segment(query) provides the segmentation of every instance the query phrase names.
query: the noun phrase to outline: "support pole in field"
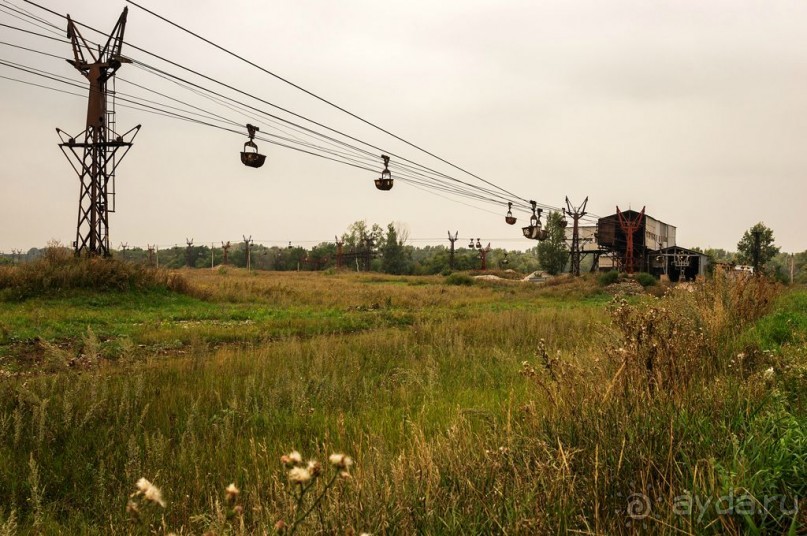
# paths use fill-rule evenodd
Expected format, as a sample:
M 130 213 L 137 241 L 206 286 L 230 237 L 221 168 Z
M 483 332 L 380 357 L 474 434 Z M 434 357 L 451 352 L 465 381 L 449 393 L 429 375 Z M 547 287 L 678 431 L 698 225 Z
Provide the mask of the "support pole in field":
M 148 265 L 148 266 L 153 267 L 155 266 L 155 247 L 157 246 L 149 245 L 147 243 Z
M 343 264 L 343 252 L 344 240 L 340 240 L 336 235 L 335 238 L 335 242 L 337 247 L 336 256 L 336 269 L 341 268 Z
M 242 235 L 245 246 L 246 262 L 247 271 L 251 271 L 251 246 L 253 241 L 251 235 L 248 237 Z
M 186 245 L 187 243 L 186 252 L 186 267 L 194 267 L 193 250 L 193 239 L 186 239 Z
M 458 232 L 457 230 L 453 236 L 448 230 L 448 238 L 450 242 L 449 263 L 449 269 L 453 271 L 454 270 L 455 250 L 455 243 L 458 238 Z
M 486 247 L 482 248 L 481 243 L 477 238 L 477 248 L 479 248 L 479 254 L 481 261 L 481 271 L 487 271 L 487 256 L 491 249 L 489 242 Z
M 228 262 L 229 250 L 231 247 L 231 243 L 232 242 L 228 241 L 226 243 L 222 242 L 223 258 L 222 264 L 227 266 Z
M 573 207 L 570 202 L 568 197 L 566 197 L 566 207 L 564 210 L 565 214 L 573 219 L 572 239 L 570 251 L 571 263 L 571 271 L 573 276 L 580 277 L 580 264 L 581 256 L 579 230 L 579 220 L 588 213 L 585 210 L 588 200 L 588 196 L 579 207 Z
M 369 236 L 363 236 L 360 242 L 362 250 L 361 249 L 362 265 L 363 263 L 362 269 L 367 272 L 369 272 L 371 267 L 372 250 L 375 244 L 373 238 Z
M 642 221 L 644 217 L 645 207 L 643 207 L 636 220 L 626 218 L 617 205 L 616 208 L 620 226 L 626 236 L 625 271 L 629 274 L 634 274 L 634 234 L 640 229 Z
M 109 235 L 109 213 L 115 213 L 115 170 L 127 153 L 140 129 L 140 124 L 121 135 L 116 131 L 115 112 L 115 100 L 108 106 L 108 83 L 112 80 L 114 88 L 114 76 L 123 63 L 131 63 L 121 53 L 128 9 L 125 7 L 114 28 L 103 47 L 92 45 L 85 40 L 71 18 L 67 15 L 67 37 L 71 42 L 74 60 L 66 60 L 90 82 L 85 130 L 74 137 L 57 128 L 57 133 L 62 141 L 59 146 L 80 179 L 80 190 L 76 237 L 73 246 L 76 254 L 110 256 Z
M 126 260 L 127 256 L 128 243 L 121 243 L 121 248 L 122 252 L 121 256 L 123 260 Z

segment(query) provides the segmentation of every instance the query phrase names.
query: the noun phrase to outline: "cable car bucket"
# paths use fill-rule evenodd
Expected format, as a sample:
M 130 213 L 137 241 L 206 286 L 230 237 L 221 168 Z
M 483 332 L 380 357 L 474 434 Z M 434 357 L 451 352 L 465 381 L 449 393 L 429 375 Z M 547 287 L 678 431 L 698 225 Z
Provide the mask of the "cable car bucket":
M 536 207 L 537 203 L 534 201 L 530 201 L 532 208 L 532 215 L 530 219 L 530 225 L 522 228 L 524 237 L 531 239 L 542 241 L 548 239 L 548 232 L 542 228 L 542 225 L 540 221 L 540 216 L 543 210 Z
M 374 180 L 375 185 L 377 189 L 384 191 L 388 191 L 392 189 L 393 185 L 393 179 L 390 172 L 388 168 L 390 157 L 386 155 L 381 155 L 384 162 L 384 169 L 381 174 L 380 178 Z
M 510 225 L 514 225 L 517 221 L 517 218 L 513 216 L 512 211 L 512 202 L 508 202 L 508 211 L 505 217 L 505 222 Z
M 248 131 L 249 139 L 244 145 L 244 149 L 241 153 L 241 162 L 246 166 L 256 168 L 260 167 L 265 163 L 266 156 L 259 153 L 257 145 L 253 142 L 255 133 L 259 131 L 259 128 L 249 124 L 246 125 Z

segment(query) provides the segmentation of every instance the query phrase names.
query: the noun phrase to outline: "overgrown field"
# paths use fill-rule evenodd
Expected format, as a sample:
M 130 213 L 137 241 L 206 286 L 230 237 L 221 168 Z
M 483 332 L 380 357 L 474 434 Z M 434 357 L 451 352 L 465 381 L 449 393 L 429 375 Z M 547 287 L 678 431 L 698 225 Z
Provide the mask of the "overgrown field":
M 275 534 L 568 534 L 798 534 L 807 524 L 807 289 L 783 290 L 761 280 L 716 280 L 663 296 L 612 300 L 593 280 L 569 280 L 547 287 L 518 282 L 477 282 L 467 287 L 442 277 L 391 277 L 372 274 L 247 272 L 231 269 L 132 278 L 102 292 L 7 271 L 0 278 L 0 534 Z M 304 461 L 292 480 L 280 457 L 300 450 Z M 327 463 L 332 452 L 352 456 L 353 466 Z M 141 477 L 161 488 L 161 497 L 146 485 L 136 494 Z M 319 459 L 321 470 L 304 462 Z

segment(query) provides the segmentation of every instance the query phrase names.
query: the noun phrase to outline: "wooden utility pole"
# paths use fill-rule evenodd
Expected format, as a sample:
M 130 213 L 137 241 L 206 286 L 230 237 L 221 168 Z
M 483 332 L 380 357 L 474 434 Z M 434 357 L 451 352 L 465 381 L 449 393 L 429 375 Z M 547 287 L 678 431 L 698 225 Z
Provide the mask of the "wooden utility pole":
M 128 247 L 128 243 L 121 243 L 121 247 L 122 253 L 121 258 L 122 256 L 123 260 L 126 260 L 127 256 L 126 254 Z
M 155 266 L 155 261 L 154 263 L 155 255 L 155 246 L 147 244 L 148 260 L 148 265 L 152 267 Z
M 228 264 L 228 260 L 229 250 L 231 246 L 231 245 L 230 241 L 226 242 L 226 243 L 222 242 L 223 258 L 223 263 L 222 261 L 223 266 Z

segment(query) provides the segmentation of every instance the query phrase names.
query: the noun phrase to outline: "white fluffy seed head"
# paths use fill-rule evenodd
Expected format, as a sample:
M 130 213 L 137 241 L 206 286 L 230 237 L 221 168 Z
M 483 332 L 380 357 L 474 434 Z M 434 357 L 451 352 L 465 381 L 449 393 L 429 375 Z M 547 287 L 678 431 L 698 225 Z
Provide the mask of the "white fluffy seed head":
M 152 485 L 144 492 L 144 496 L 146 500 L 153 502 L 160 505 L 163 509 L 166 505 L 162 497 L 160 489 L 153 485 Z
M 145 478 L 142 477 L 137 481 L 136 486 L 137 488 L 140 493 L 144 493 L 153 485 Z
M 307 483 L 311 478 L 311 474 L 306 468 L 300 467 L 294 467 L 289 471 L 288 476 L 289 479 L 292 483 L 301 484 Z
M 339 453 L 335 453 L 329 456 L 329 462 L 334 466 L 340 469 L 347 469 L 353 464 L 353 460 L 349 456 Z

